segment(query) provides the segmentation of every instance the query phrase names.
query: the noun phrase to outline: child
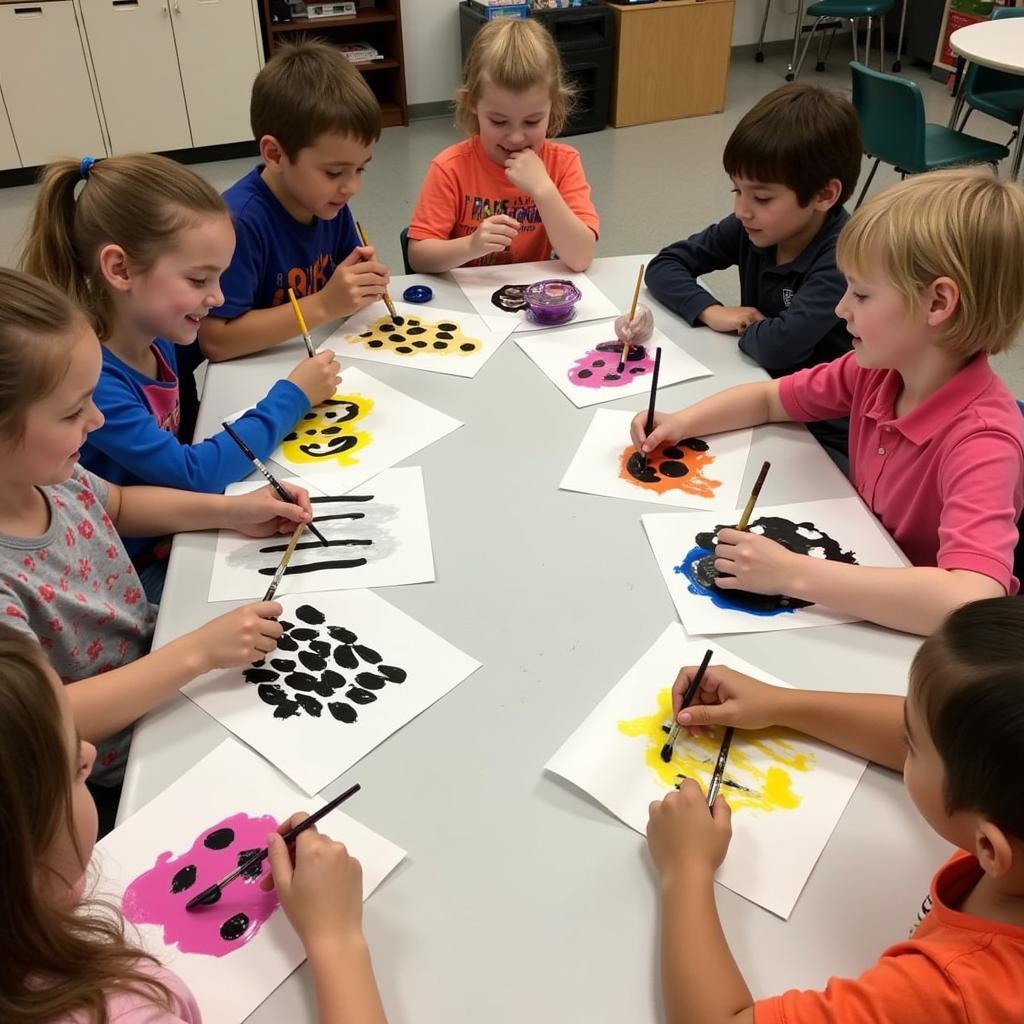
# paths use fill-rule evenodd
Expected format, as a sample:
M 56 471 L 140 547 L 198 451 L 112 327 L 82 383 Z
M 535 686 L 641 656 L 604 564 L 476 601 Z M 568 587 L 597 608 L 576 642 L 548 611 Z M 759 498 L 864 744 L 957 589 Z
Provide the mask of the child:
M 122 917 L 84 897 L 87 867 L 97 835 L 97 812 L 85 783 L 96 757 L 96 748 L 79 734 L 66 692 L 34 642 L 0 622 L 0 818 L 5 822 L 0 850 L 0 876 L 4 881 L 4 912 L 0 917 L 0 947 L 5 951 L 0 976 L 0 1015 L 6 1024 L 93 1024 L 103 1021 L 144 1024 L 201 1024 L 200 1008 L 184 983 L 128 938 Z M 312 970 L 321 1020 L 383 1024 L 385 1019 L 361 925 L 362 905 L 361 867 L 342 845 L 319 834 L 314 827 L 301 834 L 294 848 L 294 867 L 279 834 L 268 835 L 270 870 L 284 910 L 304 945 Z M 280 826 L 281 833 L 306 816 L 299 813 Z
M 894 569 L 845 564 L 794 554 L 766 537 L 726 529 L 719 532 L 716 564 L 719 587 L 800 598 L 907 632 L 929 634 L 956 606 L 981 598 L 1018 592 L 1012 568 L 1024 493 L 1024 429 L 1016 402 L 988 364 L 988 355 L 1010 348 L 1024 318 L 1024 191 L 988 174 L 972 171 L 945 171 L 908 179 L 876 197 L 854 214 L 838 239 L 837 258 L 849 285 L 836 310 L 854 335 L 853 353 L 775 381 L 733 387 L 676 414 L 655 414 L 656 429 L 645 439 L 643 414 L 633 419 L 633 440 L 648 453 L 665 441 L 770 422 L 850 417 L 851 481 L 906 554 L 914 567 Z
M 382 111 L 362 76 L 336 48 L 323 42 L 309 41 L 279 46 L 253 82 L 250 111 L 251 124 L 263 161 L 223 195 L 233 215 L 238 239 L 231 265 L 222 278 L 223 301 L 202 324 L 199 337 L 205 354 L 215 361 L 259 351 L 297 335 L 296 319 L 289 303 L 288 288 L 295 290 L 307 326 L 311 329 L 354 312 L 382 297 L 389 279 L 387 267 L 377 259 L 373 248 L 361 245 L 348 203 L 355 197 L 382 130 Z
M 876 964 L 855 980 L 831 978 L 824 992 L 791 990 L 777 997 L 754 1001 L 733 959 L 719 923 L 713 895 L 713 874 L 726 855 L 730 834 L 730 811 L 720 795 L 710 815 L 698 784 L 692 780 L 651 808 L 647 842 L 661 878 L 664 1003 L 668 1024 L 806 1024 L 1004 1022 L 1024 1020 L 1024 805 L 1016 779 L 1024 754 L 1024 602 L 1003 597 L 981 601 L 958 609 L 920 648 L 911 668 L 908 697 L 779 689 L 725 668 L 711 667 L 690 710 L 678 713 L 682 691 L 696 670 L 684 669 L 672 693 L 679 722 L 690 727 L 718 725 L 757 730 L 773 725 L 797 729 L 903 774 L 908 794 L 927 824 L 959 849 L 932 880 L 930 909 L 911 938 L 888 948 Z
M 572 92 L 564 77 L 558 52 L 549 33 L 533 20 L 500 20 L 488 23 L 476 35 L 466 61 L 463 86 L 456 93 L 456 121 L 470 138 L 443 151 L 431 163 L 409 226 L 409 263 L 417 272 L 440 273 L 456 267 L 543 261 L 555 254 L 574 271 L 584 271 L 592 260 L 600 225 L 576 149 L 548 140 L 563 129 Z
M 245 665 L 273 650 L 283 629 L 275 620 L 282 608 L 275 601 L 249 604 L 219 617 L 148 655 L 155 620 L 120 538 L 219 527 L 237 529 L 252 537 L 292 531 L 296 523 L 311 521 L 307 494 L 292 487 L 297 504 L 280 501 L 270 487 L 230 498 L 152 487 L 117 487 L 76 466 L 86 435 L 104 422 L 91 397 L 100 374 L 101 352 L 95 333 L 71 302 L 50 285 L 14 271 L 0 269 L 0 620 L 39 641 L 67 688 L 80 734 L 101 747 L 91 782 L 108 789 L 120 783 L 129 743 L 131 723 L 194 678 L 213 669 Z

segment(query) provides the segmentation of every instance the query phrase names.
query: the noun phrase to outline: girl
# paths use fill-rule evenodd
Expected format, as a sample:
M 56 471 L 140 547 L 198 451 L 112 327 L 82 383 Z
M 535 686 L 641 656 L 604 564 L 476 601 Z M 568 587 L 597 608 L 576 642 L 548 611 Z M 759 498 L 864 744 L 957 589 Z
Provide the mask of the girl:
M 274 620 L 282 608 L 275 602 L 250 604 L 231 612 L 149 654 L 154 617 L 119 535 L 142 536 L 216 527 L 235 528 L 253 537 L 288 531 L 311 518 L 307 493 L 293 487 L 297 505 L 279 500 L 270 487 L 231 498 L 150 487 L 121 487 L 109 484 L 76 465 L 86 436 L 104 423 L 91 398 L 100 374 L 101 352 L 94 331 L 66 297 L 46 283 L 0 267 L 0 620 L 38 640 L 64 682 L 81 736 L 100 747 L 91 782 L 108 789 L 121 782 L 132 722 L 192 679 L 213 669 L 247 664 L 274 649 L 282 627 Z
M 225 432 L 190 445 L 194 415 L 184 415 L 198 357 L 196 338 L 201 318 L 223 302 L 218 279 L 230 262 L 235 240 L 230 215 L 217 191 L 194 172 L 164 157 L 144 154 L 113 157 L 99 162 L 60 160 L 45 170 L 22 263 L 25 269 L 67 293 L 86 310 L 103 345 L 103 369 L 94 399 L 105 420 L 82 449 L 82 465 L 116 484 L 147 483 L 179 489 L 222 493 L 226 485 L 247 476 L 253 465 Z M 233 424 L 236 430 L 258 456 L 265 459 L 310 407 L 334 395 L 339 378 L 334 353 L 326 351 L 313 358 L 303 358 L 287 379 L 277 382 L 266 397 Z M 127 546 L 140 569 L 154 560 L 154 545 L 138 542 Z
M 574 271 L 585 271 L 593 258 L 599 223 L 576 149 L 547 139 L 563 130 L 572 93 L 564 77 L 559 55 L 550 34 L 534 20 L 499 20 L 484 25 L 475 38 L 466 61 L 463 86 L 456 93 L 456 121 L 471 138 L 448 148 L 432 161 L 409 226 L 409 262 L 416 272 L 441 273 L 456 267 L 548 260 L 554 253 Z
M 97 754 L 94 745 L 80 737 L 65 689 L 34 642 L 0 622 L 0 821 L 0 875 L 3 879 L 0 924 L 0 1020 L 12 1024 L 201 1024 L 199 1007 L 181 980 L 128 940 L 120 915 L 83 897 L 85 873 L 97 835 L 96 809 L 85 784 Z M 301 938 L 311 965 L 322 1022 L 382 1024 L 384 1017 L 361 925 L 361 868 L 341 844 L 330 841 L 310 828 L 296 842 L 294 868 L 279 835 L 269 835 L 271 872 L 284 910 Z M 299 813 L 281 826 L 283 832 L 306 816 Z

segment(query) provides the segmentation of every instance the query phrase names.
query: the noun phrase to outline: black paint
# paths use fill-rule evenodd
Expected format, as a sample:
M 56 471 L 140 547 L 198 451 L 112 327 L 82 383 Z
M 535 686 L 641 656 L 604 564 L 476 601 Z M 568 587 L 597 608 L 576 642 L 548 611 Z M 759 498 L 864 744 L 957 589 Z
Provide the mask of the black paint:
M 505 312 L 517 312 L 526 308 L 525 292 L 529 285 L 523 284 L 510 284 L 501 287 L 491 295 L 491 303 Z
M 207 848 L 217 850 L 223 849 L 230 845 L 234 840 L 235 836 L 233 829 L 225 827 L 214 831 L 207 835 L 204 840 L 204 844 Z
M 185 891 L 191 887 L 196 882 L 197 872 L 195 865 L 187 865 L 179 870 L 173 877 L 171 882 L 170 891 L 175 894 Z
M 320 625 L 325 622 L 325 615 L 317 609 L 309 605 L 302 605 L 296 611 L 296 617 L 309 624 Z
M 254 880 L 260 877 L 262 873 L 262 859 L 255 856 L 261 852 L 259 848 L 254 849 L 244 850 L 239 852 L 235 866 L 242 868 L 240 877 L 247 880 Z M 243 869 L 243 864 L 246 865 Z
M 709 448 L 708 443 L 701 438 L 686 438 L 651 455 L 644 457 L 640 452 L 634 452 L 626 462 L 626 470 L 637 482 L 656 484 L 662 477 L 673 478 L 681 478 L 689 473 L 690 469 L 684 462 L 687 450 L 694 452 L 706 452 Z
M 220 934 L 223 939 L 227 941 L 232 941 L 241 937 L 249 927 L 249 918 L 243 913 L 239 913 L 228 919 L 220 928 Z

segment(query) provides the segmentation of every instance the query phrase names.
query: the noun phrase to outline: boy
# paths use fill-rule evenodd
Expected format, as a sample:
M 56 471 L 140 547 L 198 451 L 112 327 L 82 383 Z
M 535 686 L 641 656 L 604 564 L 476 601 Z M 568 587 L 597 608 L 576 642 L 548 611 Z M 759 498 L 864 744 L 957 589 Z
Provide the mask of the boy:
M 849 415 L 851 480 L 858 492 L 913 564 L 906 568 L 884 568 L 835 562 L 795 553 L 765 537 L 727 529 L 719 531 L 716 552 L 717 587 L 796 597 L 896 629 L 927 635 L 934 631 L 953 609 L 972 600 L 1018 593 L 1013 570 L 1019 520 L 1024 503 L 1024 422 L 1013 397 L 989 364 L 988 356 L 1011 348 L 1024 319 L 1024 190 L 987 173 L 954 169 L 918 176 L 889 188 L 856 211 L 841 234 L 835 254 L 849 285 L 836 310 L 854 335 L 852 353 L 781 378 L 732 388 L 674 414 L 657 413 L 655 430 L 645 438 L 643 413 L 633 420 L 633 441 L 649 454 L 660 443 L 769 422 L 808 422 Z
M 647 842 L 661 876 L 664 1003 L 669 1024 L 983 1024 L 1024 1020 L 1024 802 L 1015 779 L 1024 754 L 1024 602 L 1004 596 L 960 607 L 920 648 L 911 667 L 908 698 L 780 689 L 724 668 L 710 668 L 690 709 L 677 715 L 684 726 L 728 725 L 756 729 L 772 724 L 796 729 L 903 773 L 907 791 L 922 816 L 937 833 L 960 849 L 932 879 L 930 909 L 911 938 L 888 948 L 877 963 L 856 980 L 832 978 L 823 992 L 794 990 L 755 1003 L 733 959 L 721 930 L 713 894 L 713 874 L 725 856 L 730 836 L 730 811 L 721 796 L 710 814 L 695 780 L 651 807 Z M 695 669 L 682 670 L 673 691 L 674 708 Z
M 383 126 L 379 104 L 360 74 L 337 49 L 320 41 L 281 46 L 254 79 L 249 116 L 263 162 L 223 194 L 234 217 L 237 241 L 231 265 L 220 281 L 225 301 L 204 320 L 199 334 L 203 352 L 212 360 L 221 360 L 259 351 L 296 335 L 297 328 L 287 291 L 293 287 L 309 329 L 352 313 L 381 297 L 388 281 L 388 269 L 376 259 L 373 248 L 361 246 L 348 204 L 355 195 Z

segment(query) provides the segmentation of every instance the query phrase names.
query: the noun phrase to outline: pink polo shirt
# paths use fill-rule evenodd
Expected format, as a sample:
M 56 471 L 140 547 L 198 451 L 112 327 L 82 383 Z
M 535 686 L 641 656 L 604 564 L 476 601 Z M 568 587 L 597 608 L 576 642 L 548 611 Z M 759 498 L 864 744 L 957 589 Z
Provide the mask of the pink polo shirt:
M 1020 586 L 1012 571 L 1014 549 L 1018 540 L 1017 521 L 1024 506 L 1024 420 L 1012 395 L 992 370 L 985 354 L 974 357 L 960 372 L 906 416 L 896 418 L 895 405 L 903 384 L 898 371 L 861 369 L 854 352 L 780 379 L 780 400 L 790 418 L 801 423 L 850 416 L 850 475 L 856 489 L 914 565 L 973 571 L 988 576 L 1014 595 Z

